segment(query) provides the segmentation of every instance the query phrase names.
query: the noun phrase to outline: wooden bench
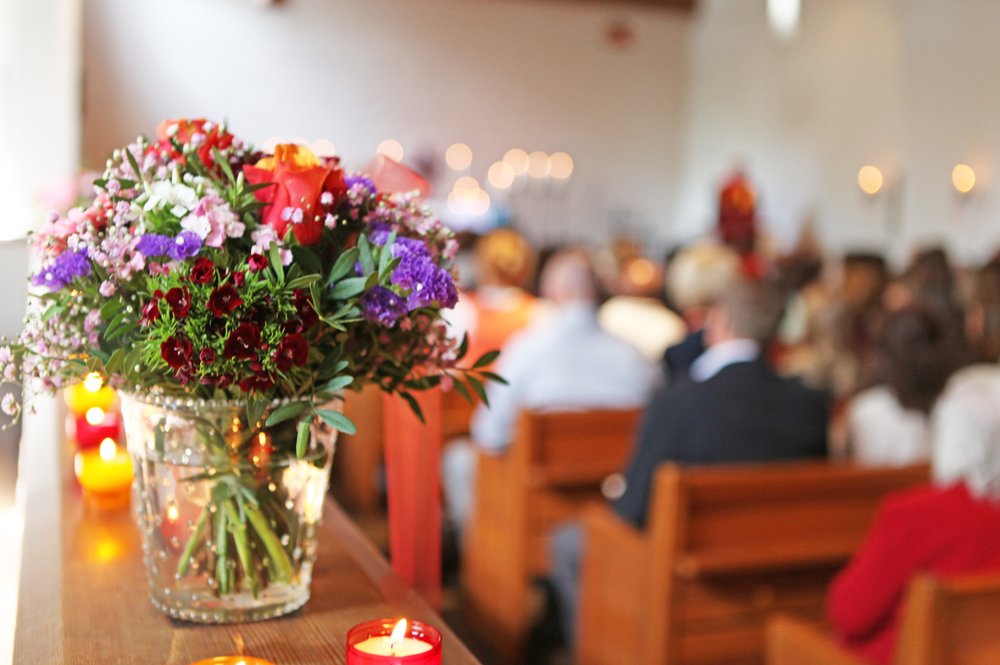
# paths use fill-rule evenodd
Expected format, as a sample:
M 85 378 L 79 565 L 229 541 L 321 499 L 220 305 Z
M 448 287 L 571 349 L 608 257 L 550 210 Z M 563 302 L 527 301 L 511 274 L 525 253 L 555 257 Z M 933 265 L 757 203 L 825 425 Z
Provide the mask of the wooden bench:
M 861 542 L 884 494 L 925 481 L 930 473 L 926 465 L 893 469 L 866 469 L 823 461 L 683 469 L 670 463 L 657 470 L 647 530 L 641 532 L 618 518 L 605 506 L 589 509 L 584 516 L 586 535 L 582 565 L 578 660 L 584 665 L 760 664 L 763 658 L 763 630 L 766 616 L 775 609 L 810 619 L 821 618 L 827 583 Z
M 508 451 L 501 455 L 479 454 L 474 508 L 463 539 L 462 588 L 469 619 L 489 641 L 508 657 L 517 660 L 533 616 L 531 582 L 548 571 L 547 536 L 554 525 L 577 516 L 586 502 L 600 499 L 600 484 L 606 476 L 621 469 L 629 458 L 641 412 L 637 410 L 599 410 L 557 413 L 525 412 L 519 418 L 515 439 Z
M 916 578 L 908 589 L 894 662 L 898 665 L 994 665 L 1000 662 L 1000 632 L 996 623 L 1000 615 L 1000 574 L 960 576 L 949 580 L 939 580 L 927 575 Z M 823 629 L 790 617 L 780 615 L 769 620 L 767 628 L 767 665 L 866 665 L 863 661 L 835 643 Z

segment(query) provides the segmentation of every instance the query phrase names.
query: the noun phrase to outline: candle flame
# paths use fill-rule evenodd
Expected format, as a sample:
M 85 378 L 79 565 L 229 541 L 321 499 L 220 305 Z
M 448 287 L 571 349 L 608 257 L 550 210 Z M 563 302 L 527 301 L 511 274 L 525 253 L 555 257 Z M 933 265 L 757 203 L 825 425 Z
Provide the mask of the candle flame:
M 178 519 L 179 515 L 178 507 L 174 504 L 169 504 L 167 511 L 167 517 L 169 521 L 174 522 Z
M 105 419 L 105 411 L 99 407 L 92 407 L 85 412 L 85 419 L 90 425 L 95 426 L 102 424 Z
M 105 438 L 101 443 L 99 449 L 99 454 L 102 459 L 106 461 L 110 461 L 113 460 L 117 452 L 117 448 L 113 439 L 109 438 Z
M 103 378 L 99 372 L 92 372 L 87 374 L 83 382 L 85 390 L 92 393 L 98 392 L 103 387 Z
M 393 656 L 395 653 L 395 649 L 397 644 L 402 641 L 406 634 L 407 630 L 407 621 L 404 617 L 397 622 L 389 638 L 389 646 Z

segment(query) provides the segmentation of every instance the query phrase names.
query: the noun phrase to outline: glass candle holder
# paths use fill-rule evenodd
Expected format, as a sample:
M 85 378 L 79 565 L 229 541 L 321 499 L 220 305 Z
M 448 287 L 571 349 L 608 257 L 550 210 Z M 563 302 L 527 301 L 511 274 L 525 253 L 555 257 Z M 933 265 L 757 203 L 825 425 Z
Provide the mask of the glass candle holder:
M 394 619 L 377 619 L 360 624 L 351 629 L 347 635 L 347 665 L 440 665 L 442 657 L 442 635 L 434 626 L 417 621 L 408 621 L 400 639 L 393 643 L 389 640 L 400 621 Z

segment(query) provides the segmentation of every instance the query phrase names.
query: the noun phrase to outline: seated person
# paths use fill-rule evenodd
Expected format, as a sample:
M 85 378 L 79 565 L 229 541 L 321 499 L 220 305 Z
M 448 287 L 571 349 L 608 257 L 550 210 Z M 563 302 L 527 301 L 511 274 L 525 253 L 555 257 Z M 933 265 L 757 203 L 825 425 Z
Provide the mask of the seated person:
M 932 414 L 934 485 L 903 491 L 886 497 L 862 546 L 842 573 L 833 581 L 828 598 L 828 617 L 835 634 L 842 643 L 872 664 L 887 665 L 892 662 L 906 586 L 920 572 L 941 575 L 1000 571 L 1000 369 L 995 366 L 975 366 L 964 369 L 953 377 Z
M 502 454 L 511 442 L 518 414 L 525 409 L 576 410 L 603 408 L 636 408 L 645 403 L 657 375 L 656 368 L 633 347 L 603 331 L 597 321 L 597 284 L 587 256 L 580 251 L 569 250 L 556 253 L 546 264 L 541 277 L 541 295 L 553 304 L 549 316 L 513 336 L 504 347 L 495 371 L 506 379 L 507 385 L 492 383 L 487 389 L 489 408 L 479 405 L 474 413 L 471 428 L 474 443 L 449 445 L 444 452 L 442 475 L 446 511 L 453 526 L 460 532 L 472 506 L 475 471 L 475 446 L 491 454 Z
M 903 465 L 929 460 L 931 453 L 931 437 L 928 419 L 930 411 L 957 363 L 945 324 L 928 308 L 913 305 L 889 315 L 875 340 L 874 355 L 880 383 L 859 393 L 848 402 L 846 416 L 848 447 L 851 457 L 864 466 Z
M 635 453 L 625 473 L 625 490 L 613 507 L 619 516 L 640 528 L 644 525 L 656 467 L 663 462 L 673 461 L 685 464 L 711 464 L 794 459 L 825 456 L 829 401 L 826 393 L 804 387 L 797 380 L 778 377 L 763 361 L 763 352 L 776 333 L 783 311 L 784 298 L 779 290 L 767 284 L 741 282 L 729 289 L 706 317 L 705 336 L 709 348 L 692 364 L 689 378 L 673 381 L 653 397 L 647 408 Z M 578 604 L 578 585 L 583 533 L 578 523 L 569 523 L 555 532 L 551 545 L 552 570 L 550 580 L 556 592 L 564 635 L 572 642 Z

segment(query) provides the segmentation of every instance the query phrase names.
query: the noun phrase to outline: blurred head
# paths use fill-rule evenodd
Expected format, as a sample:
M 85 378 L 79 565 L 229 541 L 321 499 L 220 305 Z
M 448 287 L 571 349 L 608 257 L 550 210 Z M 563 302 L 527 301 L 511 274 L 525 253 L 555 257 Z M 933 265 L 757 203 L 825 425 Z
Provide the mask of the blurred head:
M 491 232 L 480 239 L 475 247 L 476 267 L 479 285 L 518 287 L 525 287 L 533 275 L 535 267 L 535 252 L 525 239 L 513 230 L 507 229 L 499 229 Z
M 885 260 L 882 256 L 873 253 L 855 252 L 844 256 L 841 289 L 842 296 L 848 305 L 858 307 L 867 307 L 878 302 L 888 280 L 888 271 Z
M 595 304 L 598 298 L 598 285 L 589 257 L 584 251 L 576 249 L 560 250 L 551 256 L 545 264 L 540 278 L 540 295 L 558 305 L 577 303 L 586 303 Z
M 934 438 L 933 471 L 935 481 L 940 485 L 964 482 L 975 496 L 1000 499 L 1000 370 L 993 366 L 979 365 L 960 371 L 949 384 L 934 410 L 933 425 Z
M 785 293 L 774 285 L 766 282 L 739 281 L 730 287 L 720 298 L 718 302 L 709 312 L 706 322 L 706 342 L 709 347 L 731 339 L 750 339 L 764 347 L 774 339 L 784 313 L 786 298 Z
M 952 343 L 953 339 L 944 322 L 931 310 L 925 307 L 912 306 L 893 313 L 884 322 L 876 342 L 876 355 L 882 379 L 894 393 L 902 407 L 928 413 L 955 367 L 955 350 Z
M 659 294 L 663 283 L 663 276 L 664 272 L 662 266 L 650 259 L 640 256 L 635 256 L 624 260 L 620 264 L 613 288 L 613 292 L 620 295 L 655 297 Z
M 708 308 L 715 304 L 721 295 L 740 277 L 741 261 L 737 253 L 728 247 L 712 243 L 702 243 L 683 250 L 671 261 L 667 274 L 667 289 L 673 303 L 684 312 Z
M 972 290 L 965 317 L 965 330 L 967 338 L 973 347 L 978 360 L 989 362 L 997 362 L 1000 358 L 1000 261 L 993 260 L 977 271 L 973 279 Z

